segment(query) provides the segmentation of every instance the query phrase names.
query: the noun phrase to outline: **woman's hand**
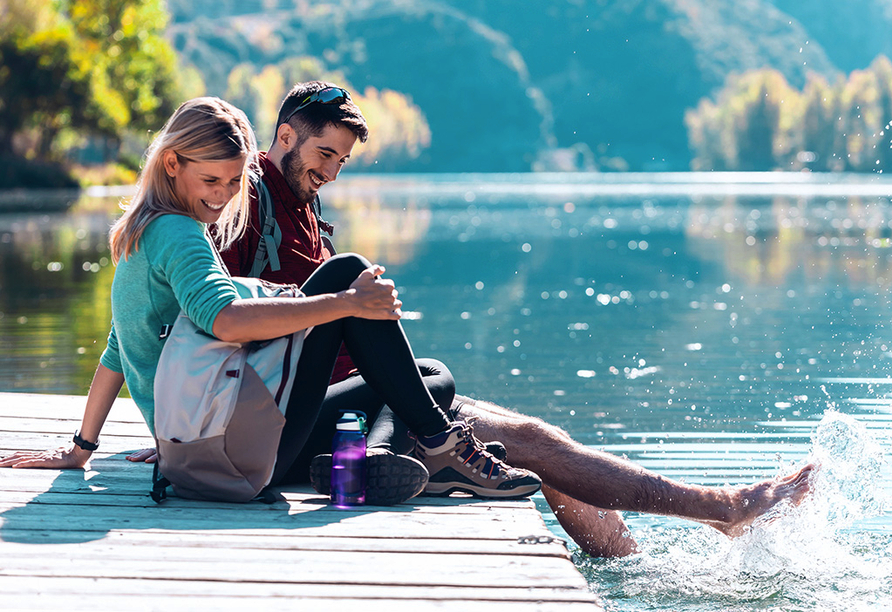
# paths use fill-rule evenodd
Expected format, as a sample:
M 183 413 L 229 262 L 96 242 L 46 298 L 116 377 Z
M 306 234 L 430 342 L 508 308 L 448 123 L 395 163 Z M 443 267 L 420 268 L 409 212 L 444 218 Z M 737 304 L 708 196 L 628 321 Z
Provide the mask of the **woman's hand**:
M 383 320 L 399 320 L 401 316 L 401 302 L 391 280 L 377 278 L 385 269 L 379 265 L 373 265 L 361 272 L 347 289 L 334 293 L 327 293 L 296 298 L 252 298 L 235 300 L 220 310 L 213 323 L 211 331 L 217 338 L 226 342 L 240 343 L 256 340 L 267 340 L 348 317 Z
M 80 430 L 80 435 L 87 440 L 98 441 L 99 434 L 114 401 L 124 382 L 124 375 L 111 370 L 100 364 L 96 370 L 87 400 Z M 0 467 L 25 468 L 42 468 L 65 469 L 83 468 L 91 456 L 93 451 L 88 451 L 74 444 L 45 451 L 19 451 L 0 459 Z
M 82 468 L 93 454 L 73 444 L 69 446 L 45 451 L 19 451 L 0 460 L 0 467 L 23 468 L 37 468 L 70 469 Z
M 401 310 L 402 303 L 398 298 L 398 293 L 392 280 L 379 278 L 381 274 L 385 271 L 384 267 L 376 264 L 363 271 L 351 285 L 345 293 L 351 300 L 356 311 L 354 316 L 367 319 L 390 320 L 397 320 L 401 318 Z
M 143 449 L 132 453 L 126 457 L 127 460 L 133 462 L 143 462 L 151 464 L 157 462 L 157 454 L 155 448 L 150 448 L 148 449 Z

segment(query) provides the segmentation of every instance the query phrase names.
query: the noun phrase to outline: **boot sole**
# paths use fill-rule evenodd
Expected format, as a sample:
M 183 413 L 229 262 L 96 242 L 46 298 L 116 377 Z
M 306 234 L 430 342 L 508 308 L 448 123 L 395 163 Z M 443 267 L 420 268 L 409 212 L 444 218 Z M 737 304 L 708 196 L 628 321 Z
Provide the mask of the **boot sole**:
M 477 487 L 473 485 L 452 483 L 430 483 L 425 487 L 423 495 L 437 497 L 444 497 L 449 495 L 454 492 L 461 492 L 469 494 L 476 498 L 483 499 L 520 499 L 528 497 L 540 490 L 542 484 L 533 484 L 521 486 L 510 490 L 501 490 L 482 487 Z
M 366 505 L 394 505 L 404 502 L 420 494 L 428 483 L 428 470 L 419 460 L 403 455 L 380 454 L 368 456 L 366 460 L 367 472 Z M 327 496 L 331 494 L 331 473 L 332 459 L 331 455 L 319 455 L 311 462 L 310 473 L 311 484 L 316 492 Z

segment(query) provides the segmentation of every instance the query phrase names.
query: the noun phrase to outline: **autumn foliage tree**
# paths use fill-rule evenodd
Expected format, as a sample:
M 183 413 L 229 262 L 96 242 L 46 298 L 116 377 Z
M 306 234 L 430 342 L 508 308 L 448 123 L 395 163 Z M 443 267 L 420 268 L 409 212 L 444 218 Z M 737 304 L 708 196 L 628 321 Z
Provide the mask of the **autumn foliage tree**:
M 63 160 L 68 149 L 87 137 L 103 142 L 106 158 L 114 156 L 121 138 L 128 133 L 158 128 L 180 102 L 175 53 L 163 36 L 168 17 L 162 0 L 0 0 L 0 128 L 0 151 L 3 156 L 36 161 Z
M 685 119 L 692 148 L 695 154 L 692 164 L 695 170 L 770 170 L 775 168 L 790 148 L 790 127 L 795 121 L 794 114 L 799 103 L 797 92 L 789 86 L 781 73 L 774 70 L 762 70 L 731 76 L 716 100 L 702 99 L 696 110 L 687 112 Z
M 415 159 L 430 145 L 431 132 L 422 110 L 405 94 L 391 90 L 368 87 L 363 91 L 357 91 L 341 72 L 327 69 L 321 60 L 311 57 L 299 57 L 286 60 L 278 64 L 268 65 L 258 69 L 247 63 L 236 66 L 230 73 L 225 97 L 244 110 L 253 123 L 261 147 L 270 145 L 280 102 L 293 84 L 313 80 L 321 80 L 337 83 L 348 89 L 366 118 L 370 129 L 369 142 L 357 146 L 350 165 L 384 171 L 393 170 L 400 162 Z
M 799 170 L 805 168 L 819 171 L 892 172 L 892 63 L 881 55 L 865 70 L 855 71 L 832 85 L 818 75 L 810 75 L 802 92 L 792 88 L 778 71 L 770 70 L 753 71 L 730 77 L 715 99 L 702 99 L 697 108 L 688 111 L 685 120 L 694 157 L 692 164 L 694 170 Z

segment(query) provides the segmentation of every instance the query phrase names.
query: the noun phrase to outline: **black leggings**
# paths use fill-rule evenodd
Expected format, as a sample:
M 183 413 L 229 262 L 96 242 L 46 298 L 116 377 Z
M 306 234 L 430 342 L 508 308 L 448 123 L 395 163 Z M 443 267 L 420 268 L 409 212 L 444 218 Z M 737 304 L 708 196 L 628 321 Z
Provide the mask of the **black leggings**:
M 309 465 L 316 455 L 330 453 L 335 426 L 342 410 L 359 410 L 367 415 L 370 426 L 367 442 L 369 448 L 382 448 L 397 454 L 408 454 L 414 447 L 414 440 L 406 426 L 384 402 L 383 398 L 358 374 L 329 386 L 315 423 L 306 442 L 291 466 L 277 484 L 305 483 L 309 481 Z M 455 392 L 455 385 L 451 373 L 441 362 L 431 359 L 417 359 L 416 363 L 422 375 L 424 384 L 439 406 L 450 405 Z
M 327 423 L 319 422 L 318 431 L 314 430 L 329 389 L 328 384 L 341 343 L 345 344 L 365 383 L 377 398 L 378 405 L 386 404 L 417 435 L 428 436 L 441 432 L 449 426 L 449 419 L 439 407 L 451 405 L 454 383 L 449 382 L 442 398 L 434 399 L 425 384 L 399 321 L 365 319 L 349 317 L 314 327 L 305 340 L 298 363 L 293 391 L 285 415 L 286 419 L 278 449 L 276 465 L 271 484 L 276 485 L 293 480 L 306 480 L 299 472 L 305 472 L 297 460 L 311 436 L 327 439 L 329 446 L 323 452 L 329 452 L 334 426 L 332 421 L 328 432 L 322 432 Z M 359 255 L 342 253 L 328 260 L 302 285 L 301 290 L 308 296 L 345 291 L 370 263 Z M 350 408 L 362 409 L 354 404 Z M 337 408 L 332 412 L 337 418 Z

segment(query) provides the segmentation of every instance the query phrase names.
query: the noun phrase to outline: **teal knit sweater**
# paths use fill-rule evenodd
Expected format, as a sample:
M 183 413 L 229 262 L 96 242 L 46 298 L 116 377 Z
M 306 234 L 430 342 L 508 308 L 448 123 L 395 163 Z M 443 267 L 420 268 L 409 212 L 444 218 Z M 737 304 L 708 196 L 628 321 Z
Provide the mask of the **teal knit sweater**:
M 158 217 L 149 224 L 129 257 L 118 262 L 111 291 L 112 325 L 106 348 L 99 362 L 111 370 L 124 374 L 129 391 L 150 429 L 154 433 L 154 378 L 163 343 L 159 337 L 163 324 L 172 325 L 181 310 L 201 329 L 210 333 L 216 317 L 223 308 L 238 298 L 238 294 L 207 235 L 205 224 L 185 216 L 170 214 Z

